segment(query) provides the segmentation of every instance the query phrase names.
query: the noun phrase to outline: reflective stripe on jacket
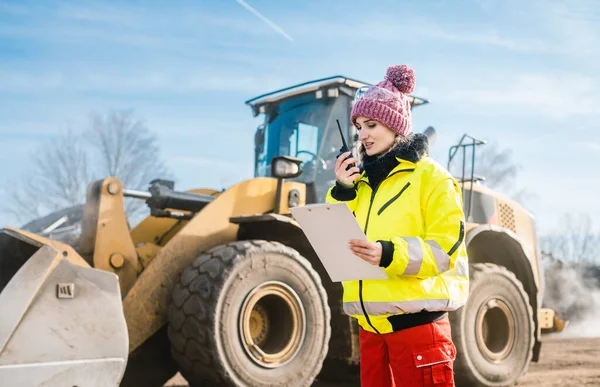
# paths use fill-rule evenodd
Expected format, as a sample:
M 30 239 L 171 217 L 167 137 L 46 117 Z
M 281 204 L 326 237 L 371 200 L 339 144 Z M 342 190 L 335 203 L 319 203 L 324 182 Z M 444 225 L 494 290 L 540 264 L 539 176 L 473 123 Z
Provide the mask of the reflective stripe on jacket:
M 355 183 L 355 198 L 345 201 L 370 241 L 389 241 L 393 247 L 393 259 L 385 269 L 388 280 L 343 281 L 344 294 L 343 299 L 344 309 L 347 314 L 355 317 L 362 328 L 371 332 L 388 333 L 394 331 L 388 317 L 394 315 L 427 311 L 453 311 L 464 304 L 468 295 L 468 260 L 464 241 L 465 225 L 461 192 L 456 180 L 442 167 L 427 156 L 415 163 L 398 158 L 400 162 L 377 187 L 371 187 L 364 173 Z M 332 186 L 327 195 L 326 201 L 330 203 L 340 202 L 332 196 Z

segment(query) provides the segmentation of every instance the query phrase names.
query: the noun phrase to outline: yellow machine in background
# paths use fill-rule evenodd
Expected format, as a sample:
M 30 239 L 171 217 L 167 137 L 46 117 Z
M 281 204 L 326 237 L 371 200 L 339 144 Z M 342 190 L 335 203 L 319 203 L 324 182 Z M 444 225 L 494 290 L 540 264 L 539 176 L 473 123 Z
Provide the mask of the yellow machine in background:
M 316 378 L 340 380 L 356 374 L 359 358 L 357 324 L 342 312 L 341 284 L 331 282 L 299 226 L 291 217 L 289 208 L 324 201 L 325 192 L 335 181 L 333 167 L 341 142 L 335 120 L 340 120 L 354 148 L 358 145 L 348 119 L 354 91 L 365 83 L 343 77 L 331 77 L 276 91 L 248 101 L 255 115 L 264 114 L 265 120 L 255 134 L 255 177 L 221 191 L 201 189 L 178 193 L 170 181 L 154 180 L 146 192 L 128 190 L 114 177 L 90 183 L 79 236 L 74 249 L 68 244 L 23 230 L 6 227 L 0 234 L 0 380 L 11 386 L 52 385 L 107 385 L 94 383 L 94 376 L 111 374 L 111 382 L 126 386 L 161 386 L 179 370 L 193 386 L 310 386 Z M 471 296 L 466 306 L 451 314 L 454 338 L 459 350 L 455 365 L 457 385 L 504 386 L 513 384 L 539 356 L 541 329 L 552 329 L 550 311 L 541 309 L 543 276 L 532 217 L 520 206 L 483 186 L 474 177 L 462 179 L 468 225 L 466 232 L 471 274 Z M 125 196 L 147 201 L 151 215 L 131 230 L 128 226 L 123 203 Z M 468 146 L 467 139 L 474 147 L 482 142 L 466 135 L 451 153 Z M 86 364 L 89 384 L 79 383 L 82 375 L 76 364 Z M 412 107 L 428 103 L 423 99 L 412 97 Z M 37 345 L 45 351 L 27 352 Z M 28 333 L 44 326 L 35 336 Z

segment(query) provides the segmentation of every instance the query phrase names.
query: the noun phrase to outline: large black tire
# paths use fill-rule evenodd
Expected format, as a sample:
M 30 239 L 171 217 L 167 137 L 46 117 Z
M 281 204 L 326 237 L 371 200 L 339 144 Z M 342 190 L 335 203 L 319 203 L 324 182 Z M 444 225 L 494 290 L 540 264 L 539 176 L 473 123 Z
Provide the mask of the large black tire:
M 318 376 L 318 380 L 323 382 L 344 383 L 347 385 L 360 380 L 360 365 L 358 361 L 352 361 L 349 359 L 351 354 L 348 351 L 348 343 L 355 340 L 358 345 L 358 325 L 355 319 L 347 316 L 345 325 L 343 319 L 338 319 L 338 326 L 332 323 L 332 336 L 329 346 L 329 353 L 323 364 L 323 368 Z M 333 315 L 336 312 L 346 316 L 342 306 L 333 308 L 330 306 Z M 341 305 L 342 296 L 340 293 L 339 298 Z M 329 296 L 333 296 L 330 291 Z M 349 344 L 353 347 L 353 342 Z
M 180 371 L 192 386 L 310 386 L 321 369 L 323 361 L 327 353 L 330 336 L 330 312 L 320 278 L 307 260 L 296 251 L 279 243 L 260 241 L 240 241 L 217 247 L 201 255 L 183 273 L 174 288 L 168 314 L 168 331 L 173 357 L 179 365 Z M 280 357 L 273 364 L 261 363 L 260 354 L 249 349 L 244 331 L 253 332 L 253 339 L 264 352 L 275 353 L 283 347 L 272 347 L 288 341 L 284 337 L 295 337 L 296 341 L 290 341 L 296 350 L 279 352 L 285 354 L 296 353 L 290 358 Z M 304 319 L 300 319 L 299 305 L 304 309 Z M 252 314 L 244 314 L 244 310 L 252 310 Z M 303 325 L 305 329 L 289 330 L 294 327 L 299 328 Z M 247 307 L 256 301 L 255 308 Z M 277 292 L 269 295 L 270 289 Z
M 453 339 L 457 348 L 457 356 L 454 368 L 457 386 L 487 387 L 512 386 L 526 373 L 531 360 L 534 341 L 534 325 L 533 312 L 528 296 L 521 283 L 512 272 L 503 267 L 492 264 L 472 264 L 470 268 L 470 294 L 466 305 L 450 315 Z

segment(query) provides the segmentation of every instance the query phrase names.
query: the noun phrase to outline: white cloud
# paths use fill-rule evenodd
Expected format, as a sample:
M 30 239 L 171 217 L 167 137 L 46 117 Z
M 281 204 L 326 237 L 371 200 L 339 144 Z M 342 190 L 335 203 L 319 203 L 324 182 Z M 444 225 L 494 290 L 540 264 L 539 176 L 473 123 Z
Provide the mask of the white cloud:
M 471 30 L 442 28 L 441 26 L 432 24 L 427 27 L 420 30 L 417 34 L 428 37 L 451 42 L 499 47 L 513 51 L 530 52 L 547 52 L 558 51 L 557 47 L 538 39 L 531 39 L 526 37 L 514 38 L 508 37 L 492 30 Z
M 174 166 L 201 167 L 211 167 L 218 163 L 220 167 L 227 167 L 232 169 L 235 168 L 236 164 L 232 162 L 225 159 L 223 160 L 215 158 L 206 157 L 198 156 L 177 156 L 167 159 L 168 163 Z
M 600 10 L 597 0 L 571 0 L 567 2 L 563 0 L 532 0 L 525 2 L 514 0 L 505 0 L 501 2 L 494 2 L 486 0 L 475 0 L 478 6 L 495 21 L 501 21 L 500 17 L 507 18 L 507 22 L 501 23 L 507 34 L 514 34 L 508 44 L 518 50 L 555 53 L 568 57 L 579 58 L 590 56 L 597 58 L 600 33 Z M 534 35 L 540 39 L 529 40 Z M 504 44 L 502 40 L 498 42 L 500 46 Z
M 32 3 L 27 8 L 28 17 L 23 19 L 24 23 L 0 23 L 0 36 L 12 39 L 30 39 L 39 44 L 56 46 L 58 55 L 68 54 L 70 50 L 64 48 L 74 48 L 76 44 L 83 44 L 86 51 L 90 47 L 95 47 L 97 52 L 113 52 L 121 48 L 144 48 L 153 50 L 144 54 L 163 62 L 170 56 L 184 55 L 187 59 L 200 58 L 204 61 L 220 59 L 221 51 L 227 51 L 223 55 L 231 56 L 231 49 L 263 47 L 272 31 L 256 28 L 256 22 L 241 10 L 239 14 L 225 13 L 210 4 L 183 5 L 176 7 L 155 7 L 125 3 L 117 5 L 108 5 L 98 1 L 83 1 L 76 4 L 64 2 Z M 15 13 L 19 8 L 0 5 L 0 11 Z M 229 47 L 233 39 L 236 47 Z
M 597 0 L 571 0 L 567 3 L 563 1 L 553 0 L 538 0 L 537 4 L 537 8 L 547 16 L 548 28 L 561 40 L 555 41 L 557 46 L 563 46 L 565 50 L 572 54 L 579 55 L 592 55 L 597 56 L 598 50 L 600 31 L 599 25 L 600 17 L 600 11 Z
M 496 47 L 516 52 L 541 53 L 557 53 L 562 52 L 563 48 L 551 41 L 520 28 L 514 28 L 510 26 L 503 26 L 499 28 L 492 28 L 483 23 L 475 24 L 458 23 L 454 24 L 435 20 L 412 13 L 409 18 L 402 20 L 386 15 L 373 14 L 360 21 L 360 27 L 346 23 L 334 23 L 329 20 L 318 20 L 308 23 L 303 19 L 296 20 L 291 28 L 305 40 L 311 38 L 322 41 L 327 40 L 365 41 L 374 44 L 379 44 L 430 40 L 451 43 L 458 45 L 470 45 Z M 326 31 L 326 34 L 315 34 L 315 31 Z
M 225 188 L 249 178 L 253 177 L 253 164 L 250 162 L 233 161 L 225 156 L 217 157 L 189 156 L 175 156 L 167 159 L 167 163 L 171 169 L 175 170 L 180 177 L 178 185 L 183 189 L 188 189 L 191 187 L 198 187 L 202 186 L 217 189 Z
M 589 150 L 596 152 L 600 152 L 600 143 L 598 142 L 586 142 L 580 145 Z
M 476 0 L 476 7 L 483 15 L 475 13 L 475 17 L 458 21 L 439 15 L 434 19 L 425 12 L 434 5 L 422 5 L 423 13 L 410 12 L 403 15 L 394 15 L 375 13 L 365 15 L 358 26 L 351 23 L 317 19 L 308 24 L 302 16 L 296 19 L 290 29 L 305 40 L 310 39 L 322 41 L 340 40 L 369 42 L 375 44 L 406 42 L 421 42 L 425 44 L 424 40 L 431 40 L 458 46 L 471 46 L 497 48 L 520 54 L 524 53 L 568 56 L 597 55 L 600 15 L 596 0 L 574 0 L 567 3 L 561 0 L 533 0 L 526 2 L 511 0 L 496 2 Z M 464 8 L 471 7 L 468 2 L 460 5 Z M 443 6 L 455 6 L 450 2 L 445 2 Z M 316 34 L 315 31 L 327 31 L 323 34 Z
M 0 70 L 0 90 L 9 91 L 27 91 L 34 90 L 57 89 L 62 88 L 65 82 L 65 76 L 59 72 L 51 72 L 43 74 L 34 74 L 22 72 L 12 72 Z
M 574 116 L 595 116 L 600 113 L 597 108 L 600 103 L 597 83 L 595 79 L 574 74 L 524 74 L 520 75 L 504 74 L 508 77 L 501 79 L 493 79 L 494 83 L 488 83 L 478 87 L 468 87 L 451 92 L 443 97 L 463 105 L 473 105 L 484 106 L 498 110 L 503 109 L 511 109 L 511 114 L 519 112 L 534 116 L 539 115 L 557 119 L 565 119 Z
M 24 7 L 16 6 L 17 5 L 2 2 L 1 4 L 0 2 L 0 13 L 4 13 L 18 15 L 26 14 L 28 10 Z
M 122 7 L 116 8 L 100 2 L 78 2 L 77 4 L 71 3 L 60 3 L 56 10 L 57 14 L 61 17 L 80 21 L 96 23 L 102 23 L 126 26 L 139 26 L 139 19 L 130 7 Z
M 289 80 L 273 75 L 256 76 L 243 74 L 235 75 L 229 75 L 222 71 L 218 72 L 214 69 L 184 69 L 169 71 L 142 71 L 131 74 L 129 70 L 112 73 L 90 67 L 84 72 L 67 74 L 59 70 L 40 74 L 21 72 L 0 71 L 0 90 L 17 92 L 26 91 L 31 92 L 51 90 L 97 92 L 109 92 L 121 94 L 144 92 L 159 92 L 182 93 L 209 91 L 225 91 L 249 93 L 259 93 L 268 90 L 272 90 L 289 85 Z
M 187 86 L 193 90 L 224 91 L 235 91 L 257 93 L 281 88 L 285 86 L 289 86 L 290 82 L 284 78 L 276 76 L 264 76 L 242 75 L 231 76 L 229 75 L 218 75 L 196 74 L 190 78 Z
M 14 39 L 25 38 L 46 44 L 50 42 L 62 47 L 67 45 L 80 43 L 90 45 L 102 43 L 116 44 L 131 47 L 159 50 L 189 52 L 197 43 L 193 38 L 177 36 L 160 36 L 152 32 L 147 32 L 143 29 L 137 32 L 126 29 L 90 25 L 80 26 L 76 24 L 60 24 L 56 26 L 42 24 L 30 26 L 0 25 L 0 35 Z

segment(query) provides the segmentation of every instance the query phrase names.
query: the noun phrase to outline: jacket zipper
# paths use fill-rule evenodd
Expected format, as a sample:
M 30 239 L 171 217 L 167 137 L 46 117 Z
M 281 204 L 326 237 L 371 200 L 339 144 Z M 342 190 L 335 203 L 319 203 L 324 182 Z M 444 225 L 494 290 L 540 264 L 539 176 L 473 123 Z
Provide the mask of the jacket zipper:
M 369 207 L 365 224 L 364 232 L 365 236 L 367 233 L 370 215 L 376 192 L 383 182 L 388 178 L 397 173 L 402 172 L 414 171 L 414 169 L 408 169 L 404 170 L 400 170 L 388 176 L 384 179 L 376 186 L 372 188 L 372 192 Z M 363 280 L 359 280 L 359 298 L 362 310 L 367 322 L 376 333 L 379 334 L 381 333 L 375 328 L 371 322 L 366 310 L 364 303 L 363 294 Z M 406 189 L 406 185 L 404 189 L 402 190 Z
M 401 190 L 401 191 L 389 200 L 381 207 L 377 213 L 377 215 L 381 215 L 382 212 L 396 200 L 397 200 L 410 185 L 410 182 L 408 182 Z
M 370 214 L 374 200 L 375 195 L 378 189 L 381 184 L 381 181 L 377 186 L 373 188 L 370 201 L 369 207 L 366 220 L 364 231 L 365 235 L 366 235 L 368 229 Z
M 448 256 L 452 256 L 454 253 L 458 248 L 463 241 L 464 237 L 464 222 L 461 221 L 460 224 L 459 236 L 457 241 L 454 245 L 448 252 Z
M 359 297 L 362 310 L 367 322 L 376 333 L 379 334 L 381 333 L 375 328 L 371 322 L 366 310 L 364 303 L 363 296 L 363 280 L 359 280 Z M 375 195 L 378 189 L 381 184 L 381 182 L 375 187 L 374 187 L 372 192 L 371 197 L 370 203 L 368 211 L 364 231 L 366 236 L 368 227 L 370 214 Z

